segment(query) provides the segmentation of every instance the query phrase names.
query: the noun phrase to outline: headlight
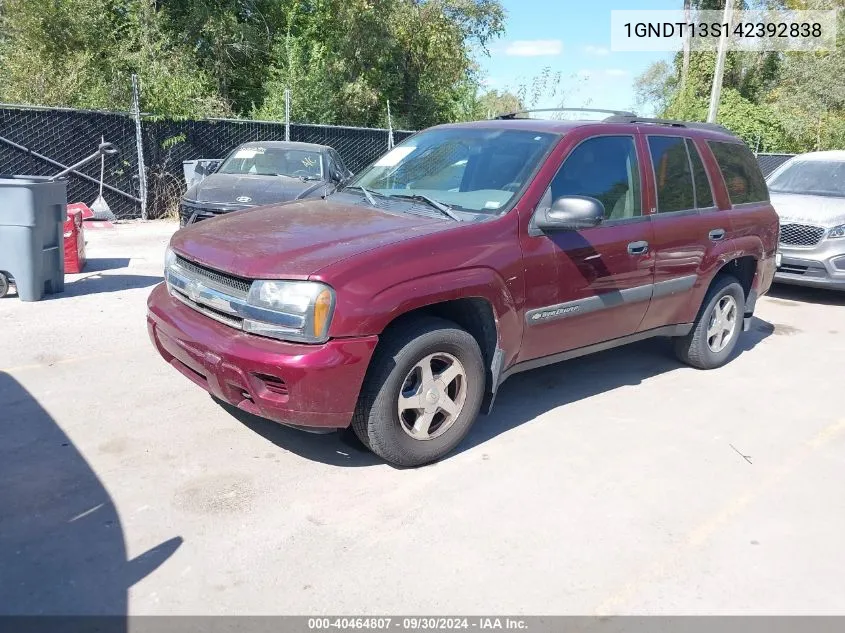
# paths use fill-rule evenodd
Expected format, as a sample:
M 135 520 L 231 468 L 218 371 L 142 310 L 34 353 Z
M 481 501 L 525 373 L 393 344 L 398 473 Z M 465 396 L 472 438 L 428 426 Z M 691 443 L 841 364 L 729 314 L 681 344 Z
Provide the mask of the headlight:
M 176 263 L 176 255 L 174 251 L 168 246 L 166 249 L 164 257 L 164 268 L 165 272 L 172 266 Z
M 243 319 L 243 331 L 275 338 L 313 343 L 326 342 L 335 303 L 335 293 L 331 288 L 321 283 L 304 281 L 253 281 L 247 300 L 248 318 Z
M 828 233 L 827 238 L 840 238 L 845 237 L 845 225 L 840 225 L 831 229 Z

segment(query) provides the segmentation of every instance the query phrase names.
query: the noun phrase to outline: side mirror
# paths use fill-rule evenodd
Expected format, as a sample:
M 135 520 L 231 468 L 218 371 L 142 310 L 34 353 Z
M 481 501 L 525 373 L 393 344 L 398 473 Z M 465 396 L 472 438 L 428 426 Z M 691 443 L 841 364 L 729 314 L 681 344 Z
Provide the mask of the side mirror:
M 595 227 L 603 221 L 605 213 L 604 205 L 597 199 L 585 196 L 572 195 L 558 198 L 552 204 L 550 208 L 539 209 L 535 216 L 535 226 L 542 231 L 577 230 Z

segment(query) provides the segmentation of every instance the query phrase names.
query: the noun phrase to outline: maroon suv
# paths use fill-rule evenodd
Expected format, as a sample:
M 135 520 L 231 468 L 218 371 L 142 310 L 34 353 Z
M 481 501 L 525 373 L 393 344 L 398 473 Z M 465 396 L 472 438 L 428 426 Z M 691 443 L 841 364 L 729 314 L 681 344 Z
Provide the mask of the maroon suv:
M 439 459 L 455 447 L 467 433 L 483 406 L 489 410 L 499 385 L 514 373 L 650 337 L 673 337 L 678 357 L 696 368 L 715 368 L 727 362 L 775 270 L 778 221 L 754 156 L 742 142 L 719 126 L 644 119 L 620 114 L 601 121 L 495 120 L 440 126 L 416 134 L 372 164 L 334 196 L 256 209 L 209 220 L 176 232 L 167 251 L 165 279 L 149 296 L 148 328 L 152 341 L 165 360 L 209 393 L 246 411 L 292 426 L 337 429 L 351 425 L 360 440 L 388 462 L 412 467 Z

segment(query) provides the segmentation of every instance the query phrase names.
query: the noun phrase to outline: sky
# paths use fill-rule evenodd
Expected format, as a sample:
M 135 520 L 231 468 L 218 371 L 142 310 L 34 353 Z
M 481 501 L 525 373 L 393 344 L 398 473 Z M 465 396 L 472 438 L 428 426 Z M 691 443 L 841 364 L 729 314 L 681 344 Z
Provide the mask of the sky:
M 479 56 L 479 61 L 485 75 L 486 88 L 501 90 L 510 89 L 515 92 L 518 85 L 527 84 L 548 65 L 553 73 L 562 72 L 561 87 L 570 94 L 565 99 L 566 107 L 589 107 L 637 111 L 633 88 L 634 79 L 654 61 L 671 59 L 672 54 L 667 52 L 610 52 L 610 10 L 615 9 L 682 9 L 683 0 L 638 0 L 634 3 L 621 0 L 502 0 L 507 12 L 505 36 L 489 45 L 490 57 Z M 555 107 L 560 105 L 560 97 L 545 99 L 534 107 Z

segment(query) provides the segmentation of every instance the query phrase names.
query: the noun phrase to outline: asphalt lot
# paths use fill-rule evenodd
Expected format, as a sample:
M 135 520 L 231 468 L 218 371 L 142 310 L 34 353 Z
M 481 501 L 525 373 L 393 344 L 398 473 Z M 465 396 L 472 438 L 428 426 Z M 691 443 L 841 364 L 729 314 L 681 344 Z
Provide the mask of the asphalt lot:
M 145 298 L 160 278 L 164 246 L 175 224 L 156 222 L 87 233 L 89 266 L 82 275 L 69 276 L 65 293 L 39 303 L 0 301 L 0 613 L 230 614 L 257 613 L 442 614 L 845 614 L 842 571 L 845 567 L 845 295 L 782 287 L 760 302 L 753 330 L 742 337 L 740 354 L 723 369 L 702 373 L 674 361 L 665 341 L 651 341 L 515 376 L 502 387 L 493 416 L 482 417 L 456 455 L 430 467 L 403 471 L 387 466 L 340 435 L 310 435 L 225 410 L 155 355 L 145 330 Z

